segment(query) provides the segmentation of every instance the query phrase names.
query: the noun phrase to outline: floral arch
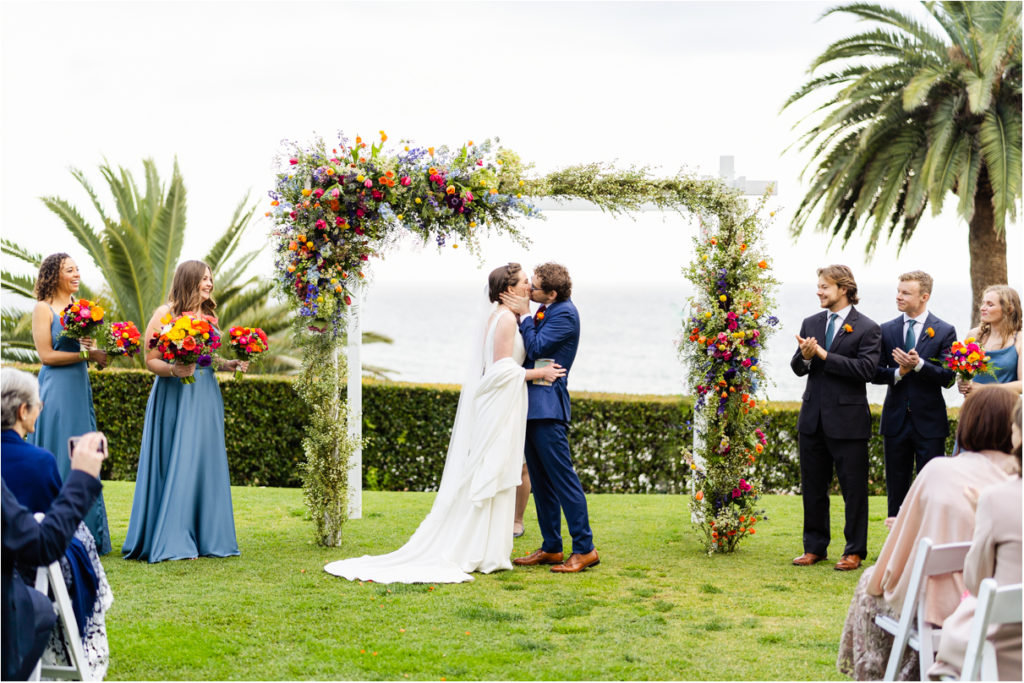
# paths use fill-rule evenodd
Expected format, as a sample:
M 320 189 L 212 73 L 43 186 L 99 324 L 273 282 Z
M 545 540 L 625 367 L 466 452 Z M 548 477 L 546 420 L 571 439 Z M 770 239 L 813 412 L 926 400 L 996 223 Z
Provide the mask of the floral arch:
M 768 312 L 773 284 L 762 244 L 764 200 L 751 209 L 740 195 L 716 179 L 703 179 L 681 173 L 669 178 L 656 178 L 646 166 L 619 169 L 607 164 L 576 165 L 534 178 L 517 155 L 490 139 L 453 148 L 416 146 L 402 141 L 396 151 L 386 148 L 388 137 L 382 130 L 376 143 L 342 136 L 332 145 L 319 138 L 305 145 L 289 141 L 277 159 L 277 186 L 270 191 L 276 281 L 279 292 L 297 308 L 296 336 L 303 349 L 303 366 L 295 387 L 309 406 L 310 418 L 303 446 L 307 457 L 303 486 L 320 544 L 340 545 L 342 525 L 349 515 L 350 477 L 361 472 L 361 383 L 357 372 L 348 377 L 347 403 L 340 398 L 347 374 L 341 339 L 349 331 L 349 357 L 358 359 L 358 300 L 367 269 L 409 232 L 425 241 L 476 251 L 483 231 L 499 231 L 527 243 L 515 221 L 521 217 L 543 218 L 531 198 L 584 199 L 613 214 L 636 212 L 647 206 L 698 215 L 702 233 L 695 239 L 694 258 L 685 271 L 696 288 L 680 345 L 696 404 L 697 428 L 693 447 L 686 449 L 695 475 L 691 503 L 695 520 L 709 552 L 733 550 L 741 538 L 752 533 L 756 487 L 741 476 L 764 446 L 756 393 L 765 384 L 758 360 L 762 345 L 775 324 Z

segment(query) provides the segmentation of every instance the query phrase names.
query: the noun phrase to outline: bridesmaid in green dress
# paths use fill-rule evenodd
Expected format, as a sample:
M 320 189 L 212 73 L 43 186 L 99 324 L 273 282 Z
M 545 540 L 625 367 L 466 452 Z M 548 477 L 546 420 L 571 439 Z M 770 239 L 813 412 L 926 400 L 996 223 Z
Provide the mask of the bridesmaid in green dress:
M 54 454 L 61 477 L 65 479 L 70 469 L 70 456 L 67 450 L 68 438 L 97 431 L 91 388 L 87 367 L 90 361 L 103 368 L 107 360 L 105 352 L 97 348 L 94 340 L 87 338 L 80 341 L 61 337 L 60 312 L 73 301 L 81 283 L 78 267 L 68 254 L 56 253 L 45 258 L 41 264 L 35 288 L 37 300 L 32 313 L 32 329 L 34 344 L 42 366 L 38 375 L 40 396 L 46 407 L 29 438 L 29 442 Z M 104 501 L 101 494 L 84 521 L 94 537 L 100 555 L 111 552 L 111 543 Z M 83 360 L 80 355 L 81 348 L 89 349 L 89 360 Z
M 165 362 L 154 348 L 146 356 L 147 368 L 156 376 L 147 405 L 132 512 L 122 553 L 126 559 L 146 560 L 150 563 L 203 556 L 224 557 L 239 554 L 234 524 L 224 430 L 224 412 L 221 394 L 212 366 L 200 367 Z M 176 268 L 168 303 L 156 309 L 146 330 L 145 339 L 150 339 L 162 326 L 161 319 L 187 312 L 200 315 L 217 328 L 212 273 L 206 264 L 199 261 L 185 261 Z M 248 370 L 248 362 L 213 358 L 223 370 Z M 181 378 L 194 375 L 195 383 L 183 386 Z
M 990 357 L 990 366 L 995 369 L 995 377 L 985 375 L 979 376 L 968 382 L 958 379 L 958 389 L 966 396 L 975 385 L 998 383 L 1017 394 L 1021 394 L 1024 365 L 1024 355 L 1022 351 L 1022 310 L 1020 298 L 1017 292 L 1007 285 L 993 285 L 984 290 L 980 307 L 980 325 L 969 332 L 967 337 L 974 337 Z

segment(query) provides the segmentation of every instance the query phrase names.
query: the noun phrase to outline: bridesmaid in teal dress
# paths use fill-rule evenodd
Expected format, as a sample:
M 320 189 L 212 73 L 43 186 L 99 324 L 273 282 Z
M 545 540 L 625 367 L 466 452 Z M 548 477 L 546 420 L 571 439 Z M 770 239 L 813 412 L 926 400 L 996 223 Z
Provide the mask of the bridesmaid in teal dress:
M 958 387 L 962 394 L 967 395 L 975 385 L 982 384 L 999 383 L 1017 394 L 1022 392 L 1022 372 L 1024 364 L 1024 356 L 1021 352 L 1022 342 L 1022 311 L 1020 298 L 1017 292 L 1007 285 L 992 285 L 984 291 L 980 305 L 980 325 L 969 332 L 968 337 L 975 337 L 990 358 L 990 367 L 994 368 L 994 377 L 986 375 L 975 377 L 970 383 L 958 379 Z
M 201 367 L 164 362 L 156 349 L 148 351 L 146 366 L 156 376 L 147 405 L 134 497 L 128 530 L 122 553 L 126 559 L 146 560 L 151 563 L 204 556 L 219 557 L 239 555 L 234 524 L 224 430 L 224 412 L 221 394 L 212 366 Z M 149 340 L 161 327 L 164 316 L 175 317 L 187 311 L 201 314 L 215 326 L 212 273 L 204 262 L 187 260 L 176 268 L 168 303 L 155 310 L 144 336 Z M 248 362 L 215 359 L 222 369 L 247 371 Z M 184 386 L 180 379 L 191 375 L 196 381 Z
M 106 353 L 96 347 L 93 339 L 74 340 L 61 337 L 60 312 L 73 301 L 79 288 L 80 278 L 76 263 L 65 252 L 47 256 L 41 264 L 35 288 L 37 300 L 32 313 L 32 329 L 34 344 L 42 366 L 38 376 L 40 397 L 47 408 L 36 423 L 34 434 L 29 435 L 28 442 L 55 454 L 61 479 L 66 478 L 70 468 L 70 456 L 67 449 L 68 438 L 97 430 L 91 387 L 87 368 L 88 362 L 95 362 L 101 369 L 106 363 Z M 102 493 L 84 520 L 94 539 L 100 555 L 110 553 L 111 543 L 104 500 Z M 83 360 L 79 353 L 83 346 L 89 350 L 89 360 Z

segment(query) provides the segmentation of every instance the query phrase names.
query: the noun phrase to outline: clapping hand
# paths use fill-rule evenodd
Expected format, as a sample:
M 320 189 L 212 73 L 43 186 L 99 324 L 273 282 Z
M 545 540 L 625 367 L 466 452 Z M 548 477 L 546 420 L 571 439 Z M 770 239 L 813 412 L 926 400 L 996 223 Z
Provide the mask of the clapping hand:
M 819 347 L 815 337 L 802 338 L 798 334 L 794 336 L 798 342 L 801 354 L 805 360 L 809 360 L 813 359 L 815 355 L 819 355 Z
M 530 299 L 527 297 L 515 295 L 504 292 L 500 294 L 501 302 L 517 315 L 527 315 L 530 313 L 529 304 Z
M 892 354 L 893 359 L 900 365 L 900 374 L 905 375 L 915 369 L 920 361 L 920 356 L 915 349 L 907 352 L 895 347 Z

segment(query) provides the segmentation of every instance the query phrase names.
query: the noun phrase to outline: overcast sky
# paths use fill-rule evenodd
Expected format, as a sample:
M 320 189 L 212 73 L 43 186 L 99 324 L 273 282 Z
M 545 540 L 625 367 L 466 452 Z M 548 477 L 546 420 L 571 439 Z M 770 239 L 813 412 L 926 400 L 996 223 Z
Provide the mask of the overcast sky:
M 497 3 L 193 2 L 6 2 L 0 4 L 2 72 L 0 116 L 0 217 L 3 235 L 43 254 L 63 249 L 76 257 L 92 285 L 98 281 L 85 253 L 37 198 L 55 194 L 69 199 L 95 224 L 88 198 L 66 169 L 83 168 L 103 194 L 97 167 L 104 159 L 141 175 L 141 158 L 153 157 L 166 178 L 176 156 L 188 186 L 188 231 L 183 258 L 202 258 L 247 191 L 262 204 L 273 181 L 272 160 L 283 138 L 306 140 L 315 134 L 375 137 L 378 130 L 431 147 L 496 136 L 543 172 L 582 161 L 654 164 L 670 175 L 681 167 L 700 174 L 717 174 L 720 155 L 735 155 L 737 175 L 779 182 L 776 222 L 769 234 L 777 272 L 783 281 L 813 280 L 816 265 L 845 261 L 864 281 L 892 281 L 899 272 L 921 267 L 946 280 L 969 282 L 966 229 L 951 212 L 924 220 L 901 258 L 884 246 L 870 263 L 863 262 L 864 242 L 856 238 L 846 252 L 817 233 L 790 240 L 787 227 L 803 191 L 798 177 L 807 157 L 782 151 L 796 139 L 791 127 L 806 109 L 778 115 L 783 100 L 807 78 L 806 66 L 831 41 L 859 29 L 848 17 L 818 18 L 830 2 L 505 2 Z M 552 258 L 563 261 L 580 282 L 629 277 L 632 281 L 677 282 L 694 227 L 674 215 L 643 214 L 636 222 L 592 212 L 549 212 L 549 220 L 524 223 L 534 245 L 525 252 L 503 237 L 486 241 L 484 269 L 512 259 L 530 265 Z M 377 280 L 418 282 L 424 279 L 482 280 L 477 261 L 462 250 L 405 248 L 374 267 Z M 1021 285 L 1021 232 L 1019 223 L 1009 229 L 1011 284 Z M 269 224 L 261 220 L 250 229 L 253 248 L 265 243 Z M 269 252 L 258 267 L 270 270 Z

